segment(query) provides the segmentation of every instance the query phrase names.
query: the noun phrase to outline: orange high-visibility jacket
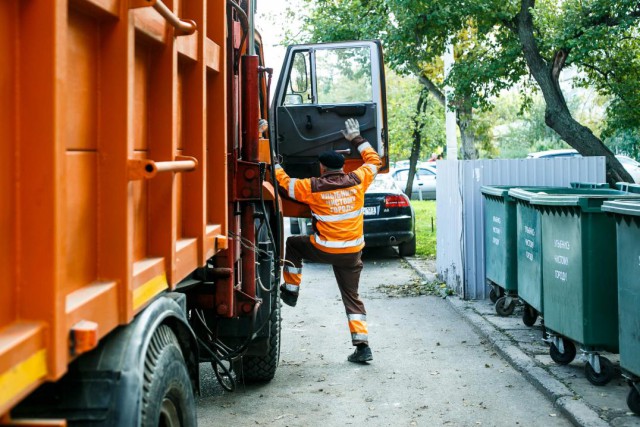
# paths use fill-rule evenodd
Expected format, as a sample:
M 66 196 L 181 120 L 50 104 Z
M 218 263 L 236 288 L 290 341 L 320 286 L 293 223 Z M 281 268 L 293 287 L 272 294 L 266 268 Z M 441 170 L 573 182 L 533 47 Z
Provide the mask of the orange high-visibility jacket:
M 363 226 L 363 211 L 365 192 L 375 177 L 381 165 L 381 159 L 369 143 L 360 136 L 352 141 L 357 147 L 365 163 L 359 168 L 346 174 L 340 171 L 326 173 L 320 177 L 302 179 L 290 178 L 280 165 L 276 165 L 275 172 L 279 185 L 284 188 L 292 199 L 309 205 L 312 213 L 314 228 L 315 233 L 309 238 L 316 248 L 329 253 L 352 253 L 360 251 L 364 247 Z

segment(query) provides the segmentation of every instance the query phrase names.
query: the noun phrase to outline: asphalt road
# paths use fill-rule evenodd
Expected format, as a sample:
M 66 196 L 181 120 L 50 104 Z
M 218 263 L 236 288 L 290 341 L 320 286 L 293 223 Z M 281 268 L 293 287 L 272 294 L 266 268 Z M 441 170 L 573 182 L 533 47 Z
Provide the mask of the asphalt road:
M 331 267 L 318 264 L 306 263 L 298 307 L 284 307 L 281 358 L 276 378 L 267 384 L 242 386 L 234 393 L 222 392 L 208 366 L 202 365 L 202 395 L 198 400 L 198 421 L 201 426 L 417 426 L 566 426 L 571 425 L 551 403 L 506 362 L 438 296 L 389 297 L 380 286 L 388 290 L 419 281 L 412 269 L 404 265 L 393 249 L 381 249 L 365 252 L 365 267 L 361 280 L 361 293 L 367 306 L 370 341 L 375 360 L 367 366 L 348 363 L 345 358 L 352 351 L 345 313 Z

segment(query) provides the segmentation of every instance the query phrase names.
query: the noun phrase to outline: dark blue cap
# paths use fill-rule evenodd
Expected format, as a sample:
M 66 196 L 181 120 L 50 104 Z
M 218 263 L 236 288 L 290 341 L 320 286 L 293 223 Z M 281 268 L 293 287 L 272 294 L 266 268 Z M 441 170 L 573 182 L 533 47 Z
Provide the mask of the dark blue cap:
M 318 158 L 321 164 L 328 168 L 333 169 L 338 169 L 342 168 L 345 162 L 344 157 L 340 154 L 334 151 L 326 151 L 321 153 Z

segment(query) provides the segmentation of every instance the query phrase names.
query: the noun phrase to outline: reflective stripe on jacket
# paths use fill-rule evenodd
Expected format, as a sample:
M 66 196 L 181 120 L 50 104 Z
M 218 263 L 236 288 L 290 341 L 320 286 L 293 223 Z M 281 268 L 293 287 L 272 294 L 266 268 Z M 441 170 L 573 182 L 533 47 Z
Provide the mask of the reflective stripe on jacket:
M 354 141 L 365 163 L 353 172 L 332 171 L 326 173 L 320 177 L 301 179 L 290 178 L 280 165 L 276 165 L 275 172 L 279 185 L 285 189 L 289 196 L 297 201 L 308 204 L 311 210 L 314 221 L 315 234 L 311 236 L 311 241 L 317 249 L 330 253 L 352 253 L 360 251 L 364 247 L 363 228 L 363 210 L 365 193 L 375 177 L 381 165 L 380 157 L 368 142 L 361 137 L 357 137 Z

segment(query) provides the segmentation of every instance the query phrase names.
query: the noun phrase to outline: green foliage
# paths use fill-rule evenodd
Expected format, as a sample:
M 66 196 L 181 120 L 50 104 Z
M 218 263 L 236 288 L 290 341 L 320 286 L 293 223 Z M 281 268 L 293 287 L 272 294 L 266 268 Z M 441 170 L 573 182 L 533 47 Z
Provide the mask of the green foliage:
M 387 98 L 390 150 L 390 160 L 395 161 L 409 159 L 413 138 L 412 134 L 413 130 L 416 105 L 422 87 L 415 77 L 403 77 L 391 71 L 387 71 L 386 81 L 387 85 Z M 422 159 L 427 160 L 431 153 L 440 151 L 446 144 L 444 121 L 444 108 L 436 102 L 429 102 L 425 114 L 419 116 L 418 120 L 423 127 L 421 138 L 422 144 L 421 149 Z
M 499 99 L 493 101 L 495 108 L 482 113 L 477 121 L 487 121 L 492 124 L 493 140 L 496 150 L 493 156 L 487 153 L 486 157 L 521 158 L 532 152 L 559 149 L 572 148 L 561 140 L 557 133 L 548 127 L 544 122 L 545 110 L 545 104 L 540 94 L 525 95 L 512 91 L 503 94 Z M 599 96 L 592 90 L 566 88 L 568 105 L 573 115 L 596 135 L 600 135 L 605 113 L 605 97 Z
M 640 145 L 638 141 L 640 141 L 640 130 L 637 129 L 633 130 L 624 129 L 616 132 L 605 139 L 605 143 L 616 153 L 626 155 L 637 160 L 640 159 Z
M 436 201 L 412 201 L 412 205 L 415 211 L 417 244 L 416 247 L 416 256 L 430 258 L 435 258 L 436 254 Z

